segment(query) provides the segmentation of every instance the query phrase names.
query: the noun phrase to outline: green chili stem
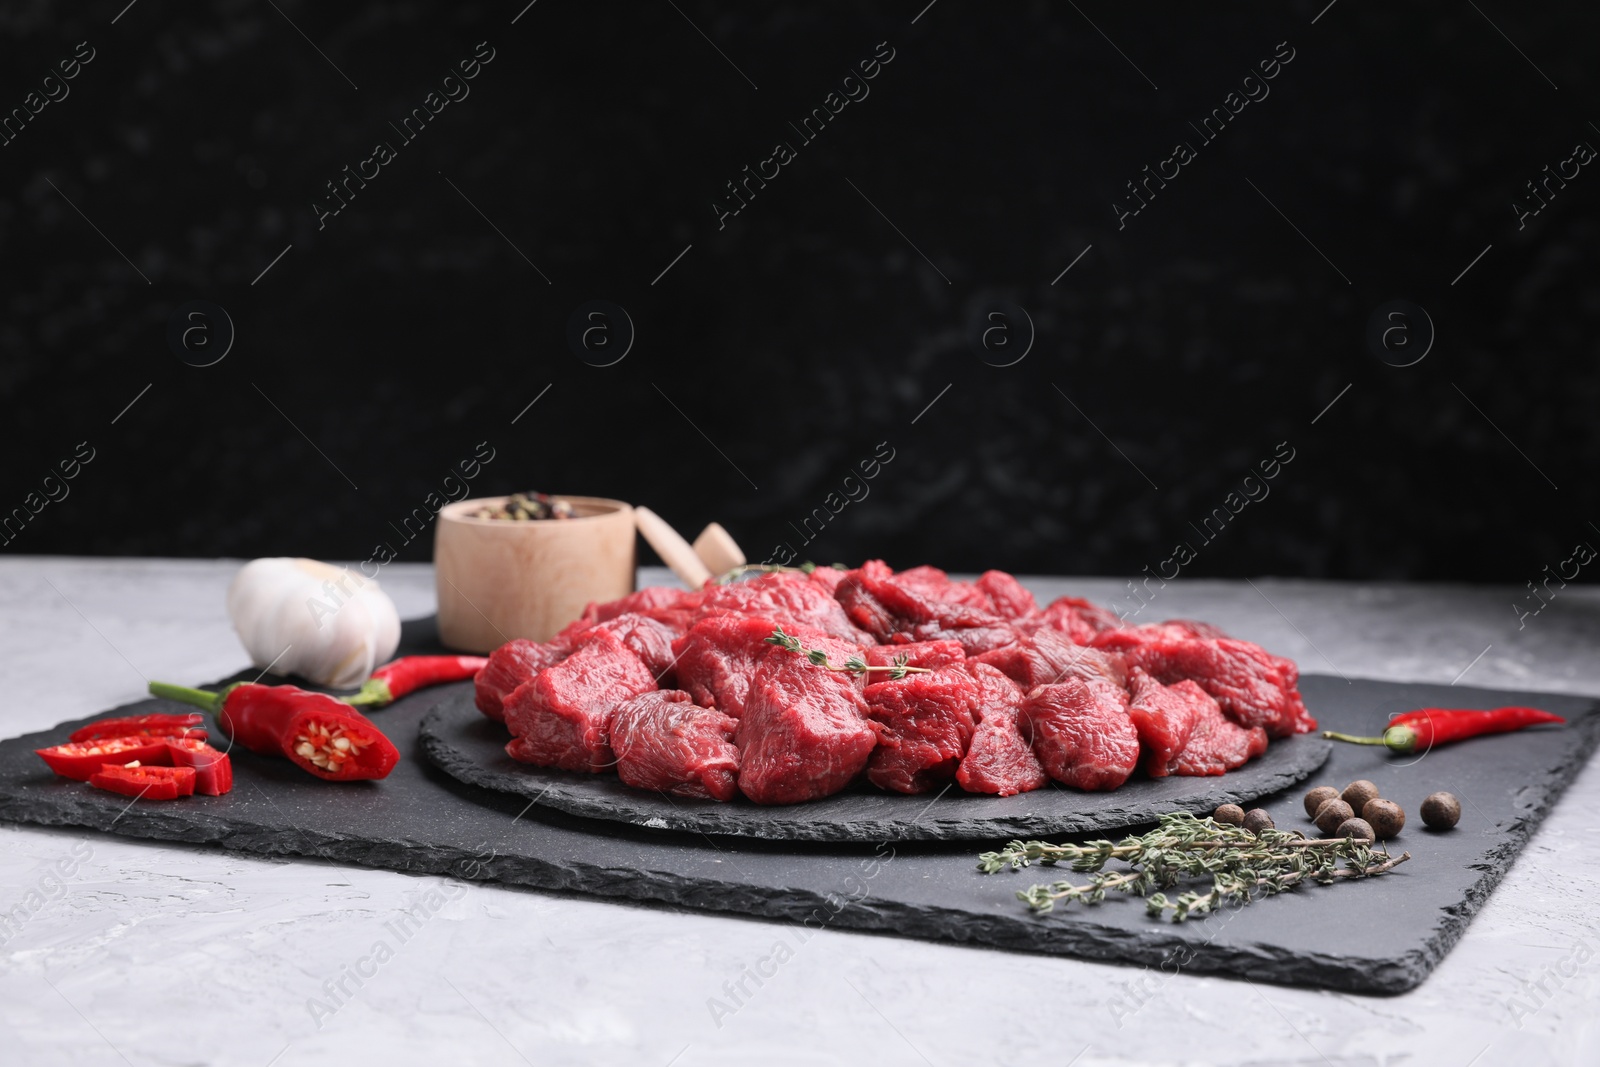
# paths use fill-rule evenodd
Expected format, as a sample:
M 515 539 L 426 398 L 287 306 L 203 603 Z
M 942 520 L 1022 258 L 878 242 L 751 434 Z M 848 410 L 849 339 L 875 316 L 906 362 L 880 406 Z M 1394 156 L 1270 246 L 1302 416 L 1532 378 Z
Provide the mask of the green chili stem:
M 1386 745 L 1387 743 L 1384 737 L 1360 737 L 1332 731 L 1323 731 L 1322 736 L 1327 739 L 1337 740 L 1350 743 L 1366 745 Z
M 214 714 L 220 707 L 224 694 L 151 680 L 148 686 L 149 692 L 154 695 L 197 707 Z
M 1417 747 L 1418 739 L 1415 730 L 1403 725 L 1390 727 L 1381 737 L 1360 737 L 1332 731 L 1323 731 L 1322 737 L 1350 743 L 1385 747 L 1396 753 L 1410 753 Z
M 338 698 L 343 702 L 356 706 L 383 707 L 394 702 L 394 698 L 386 681 L 382 679 L 370 678 L 360 686 L 358 693 Z

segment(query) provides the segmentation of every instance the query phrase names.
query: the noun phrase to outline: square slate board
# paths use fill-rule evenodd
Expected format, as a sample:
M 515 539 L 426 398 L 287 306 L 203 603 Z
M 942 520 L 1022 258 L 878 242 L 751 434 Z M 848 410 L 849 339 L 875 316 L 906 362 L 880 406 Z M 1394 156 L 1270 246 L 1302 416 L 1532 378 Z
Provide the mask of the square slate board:
M 1263 802 L 1282 829 L 1309 828 L 1299 798 L 1311 786 L 1368 778 L 1407 810 L 1411 821 L 1390 849 L 1411 851 L 1412 860 L 1381 879 L 1296 891 L 1180 926 L 1150 919 L 1135 899 L 1035 916 L 1013 895 L 1019 887 L 1061 876 L 1049 867 L 985 876 L 975 870 L 976 844 L 905 841 L 877 846 L 821 845 L 630 829 L 531 807 L 526 799 L 459 784 L 427 764 L 415 737 L 421 716 L 450 689 L 422 692 L 373 715 L 406 756 L 384 782 L 336 785 L 313 779 L 286 762 L 235 752 L 236 788 L 226 797 L 139 804 L 52 776 L 30 750 L 62 741 L 72 727 L 113 711 L 0 743 L 0 820 L 82 827 L 125 835 L 279 855 L 300 855 L 408 872 L 440 874 L 748 915 L 819 927 L 852 929 L 1368 993 L 1399 993 L 1416 986 L 1452 947 L 1550 807 L 1600 742 L 1600 705 L 1582 698 L 1307 676 L 1302 691 L 1325 727 L 1366 734 L 1393 713 L 1419 706 L 1489 707 L 1529 703 L 1568 716 L 1568 726 L 1465 742 L 1414 759 L 1344 744 L 1306 783 Z M 1424 830 L 1416 813 L 1423 796 L 1443 788 L 1463 800 L 1461 825 L 1445 834 Z M 407 624 L 406 652 L 429 650 L 429 625 Z M 115 708 L 116 715 L 152 710 L 156 701 Z

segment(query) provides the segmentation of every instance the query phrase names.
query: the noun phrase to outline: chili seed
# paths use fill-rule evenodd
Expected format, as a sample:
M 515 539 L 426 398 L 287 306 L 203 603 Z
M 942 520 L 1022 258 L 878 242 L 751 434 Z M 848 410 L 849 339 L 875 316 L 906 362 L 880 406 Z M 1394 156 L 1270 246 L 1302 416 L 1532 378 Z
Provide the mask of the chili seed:
M 1460 801 L 1450 793 L 1441 791 L 1429 795 L 1423 802 L 1420 809 L 1422 820 L 1428 827 L 1439 830 L 1453 828 L 1457 823 L 1461 813 Z
M 1307 816 L 1314 818 L 1321 806 L 1328 801 L 1339 797 L 1339 791 L 1329 786 L 1320 786 L 1309 791 L 1304 797 L 1304 805 Z
M 1405 823 L 1405 813 L 1399 805 L 1392 801 L 1381 799 L 1374 799 L 1367 802 L 1360 814 L 1372 827 L 1378 839 L 1387 839 L 1398 836 Z

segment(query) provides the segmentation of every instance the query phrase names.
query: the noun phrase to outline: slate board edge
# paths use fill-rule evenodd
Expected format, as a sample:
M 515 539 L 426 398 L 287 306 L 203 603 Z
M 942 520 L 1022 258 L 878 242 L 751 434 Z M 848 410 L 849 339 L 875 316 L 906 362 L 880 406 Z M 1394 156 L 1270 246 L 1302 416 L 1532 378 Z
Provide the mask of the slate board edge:
M 126 837 L 219 846 L 224 850 L 264 855 L 303 856 L 404 873 L 437 875 L 727 914 L 735 917 L 803 923 L 819 911 L 832 912 L 825 897 L 811 892 L 784 888 L 756 889 L 720 881 L 634 870 L 619 884 L 615 868 L 501 856 L 493 869 L 472 878 L 463 872 L 482 858 L 475 852 L 402 840 L 381 841 L 301 830 L 305 848 L 271 844 L 281 832 L 229 833 L 220 820 L 167 817 L 140 804 L 116 815 L 101 803 L 54 805 L 54 811 L 35 811 L 26 797 L 9 793 L 0 782 L 0 821 L 55 827 L 82 827 Z M 1419 986 L 1456 943 L 1581 767 L 1600 745 L 1600 714 L 1583 714 L 1575 723 L 1581 740 L 1538 781 L 1523 788 L 1546 791 L 1546 798 L 1505 830 L 1506 840 L 1485 858 L 1493 867 L 1469 887 L 1462 905 L 1451 909 L 1423 946 L 1389 957 L 1335 957 L 1305 951 L 1289 952 L 1258 942 L 1235 946 L 1208 944 L 1205 955 L 1183 964 L 1186 971 L 1303 987 L 1315 986 L 1359 994 L 1400 994 Z M 1162 967 L 1179 951 L 1199 944 L 1174 933 L 1183 928 L 1157 922 L 1132 933 L 1058 915 L 1032 916 L 1019 906 L 1016 914 L 982 916 L 958 909 L 887 903 L 843 908 L 829 925 L 840 928 L 1046 955 L 1067 955 L 1099 961 Z M 41 746 L 60 732 L 60 725 L 6 741 Z M 940 921 L 939 926 L 896 930 L 893 921 L 902 916 Z M 439 787 L 463 793 L 502 794 L 447 780 Z M 92 716 L 130 713 L 151 703 L 143 699 Z M 1317 964 L 1310 980 L 1296 960 Z M 392 862 L 398 846 L 406 861 Z M 1561 694 L 1565 698 L 1596 701 L 1576 694 Z
M 303 856 L 405 873 L 449 876 L 465 881 L 492 882 L 723 913 L 736 917 L 780 921 L 812 930 L 832 927 L 973 946 L 1159 968 L 1196 943 L 1177 934 L 1178 927 L 1152 920 L 1149 929 L 1132 934 L 1099 925 L 1081 914 L 1032 915 L 1021 903 L 1001 896 L 1016 912 L 982 917 L 963 910 L 861 899 L 834 909 L 826 895 L 789 888 L 761 888 L 635 869 L 619 880 L 617 869 L 585 864 L 560 864 L 534 858 L 499 856 L 485 863 L 476 851 L 397 840 L 379 843 L 302 829 L 300 847 L 284 847 L 279 830 L 253 834 L 227 831 L 219 822 L 164 816 L 158 810 L 135 808 L 114 816 L 103 804 L 54 804 L 50 813 L 35 812 L 12 795 L 0 793 L 0 820 L 48 826 L 77 826 L 134 838 L 219 846 L 226 850 L 265 855 Z M 1185 970 L 1301 987 L 1312 985 L 1359 994 L 1396 994 L 1414 988 L 1428 975 L 1436 956 L 1431 952 L 1411 952 L 1387 959 L 1284 952 L 1262 944 L 1223 946 L 1208 944 L 1209 956 L 1184 963 Z M 1316 960 L 1319 982 L 1306 982 L 1305 960 Z M 481 867 L 477 878 L 464 873 L 476 863 Z
M 1420 983 L 1460 940 L 1473 919 L 1504 878 L 1535 832 L 1600 746 L 1600 715 L 1591 712 L 1568 722 L 1564 728 L 1578 733 L 1580 741 L 1570 749 L 1566 759 L 1552 767 L 1538 786 L 1544 793 L 1544 802 L 1530 808 L 1528 814 L 1507 828 L 1505 841 L 1484 857 L 1490 868 L 1468 889 L 1462 906 L 1449 911 L 1435 933 L 1415 955 L 1423 970 L 1411 985 L 1395 991 L 1402 992 Z M 1420 828 L 1420 815 L 1413 814 Z M 1523 789 L 1535 788 L 1534 782 Z
M 974 828 L 975 816 L 920 821 L 856 819 L 850 836 L 841 837 L 831 824 L 765 823 L 763 832 L 753 833 L 738 827 L 738 807 L 725 814 L 701 809 L 694 813 L 653 815 L 648 822 L 618 817 L 616 805 L 551 787 L 538 791 L 500 788 L 494 781 L 509 776 L 456 753 L 437 728 L 445 716 L 459 711 L 441 704 L 424 714 L 418 726 L 420 747 L 431 765 L 463 784 L 503 794 L 534 798 L 534 802 L 569 815 L 660 832 L 700 833 L 733 839 L 748 837 L 830 843 L 888 840 L 987 841 L 1120 830 L 1156 821 L 1148 810 L 1061 816 L 984 816 L 981 829 Z M 1295 738 L 1301 762 L 1287 764 L 1243 791 L 1224 788 L 1228 775 L 1196 778 L 1197 786 L 1212 785 L 1203 802 L 1171 803 L 1169 808 L 1207 814 L 1222 803 L 1246 803 L 1282 792 L 1316 773 L 1327 762 L 1333 743 L 1307 734 Z M 932 809 L 936 795 L 924 811 Z

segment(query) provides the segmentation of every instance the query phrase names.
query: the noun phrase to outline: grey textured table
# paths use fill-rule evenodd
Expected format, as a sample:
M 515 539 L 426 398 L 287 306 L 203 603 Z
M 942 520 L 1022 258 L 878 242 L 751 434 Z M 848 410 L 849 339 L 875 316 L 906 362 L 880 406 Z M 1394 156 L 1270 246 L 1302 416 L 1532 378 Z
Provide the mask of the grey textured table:
M 1600 804 L 1600 776 L 1591 765 L 1557 807 L 1453 953 L 1421 989 L 1400 998 L 1374 999 L 824 930 L 789 952 L 773 952 L 791 927 L 301 861 L 281 861 L 72 832 L 0 826 L 0 1033 L 8 1062 L 293 1064 L 331 1061 L 412 1063 L 825 1064 L 1105 1063 L 1518 1064 L 1600 1062 L 1600 922 L 1591 906 L 1600 883 L 1600 831 L 1587 813 Z M 1172 583 L 1146 615 L 1202 617 L 1324 673 L 1600 694 L 1600 598 L 1571 587 L 1519 631 L 1511 589 L 1261 581 Z M 138 697 L 147 678 L 198 680 L 225 675 L 243 663 L 222 611 L 222 591 L 236 563 L 0 559 L 0 733 L 10 736 Z M 432 610 L 428 568 L 390 566 L 382 580 L 406 616 Z M 1120 581 L 1061 581 L 1041 586 L 1114 602 Z M 710 1010 L 742 978 L 750 995 L 730 1014 Z M 378 940 L 396 946 L 392 957 L 372 958 Z M 406 909 L 421 917 L 395 934 Z M 757 986 L 745 971 L 773 972 Z

